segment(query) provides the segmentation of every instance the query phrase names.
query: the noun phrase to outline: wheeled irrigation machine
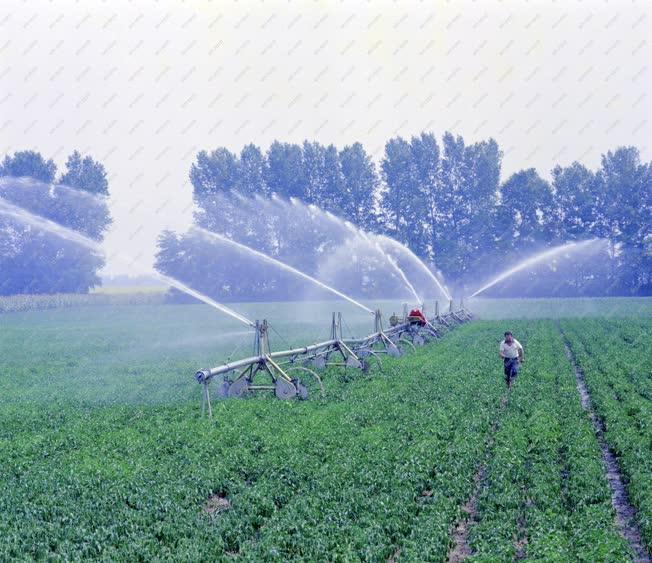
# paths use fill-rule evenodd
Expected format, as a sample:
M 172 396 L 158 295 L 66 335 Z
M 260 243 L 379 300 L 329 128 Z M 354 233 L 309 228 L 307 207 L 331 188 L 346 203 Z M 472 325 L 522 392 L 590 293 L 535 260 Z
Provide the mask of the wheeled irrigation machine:
M 323 383 L 317 371 L 329 367 L 360 370 L 366 373 L 372 366 L 382 370 L 382 354 L 399 357 L 408 351 L 440 337 L 451 327 L 472 320 L 472 315 L 461 300 L 459 309 L 455 310 L 451 299 L 446 311 L 440 311 L 438 301 L 431 319 L 410 316 L 405 305 L 402 318 L 392 317 L 389 327 L 385 328 L 380 310 L 374 311 L 374 332 L 363 338 L 344 338 L 342 331 L 342 314 L 333 312 L 329 340 L 290 350 L 271 351 L 269 341 L 269 325 L 267 320 L 255 321 L 254 356 L 199 371 L 195 374 L 196 381 L 203 385 L 202 409 L 212 417 L 210 385 L 215 381 L 217 398 L 240 398 L 254 392 L 271 392 L 279 399 L 308 398 L 309 390 L 306 382 L 311 379 L 314 388 L 320 395 L 324 395 Z M 261 375 L 267 381 L 260 384 Z

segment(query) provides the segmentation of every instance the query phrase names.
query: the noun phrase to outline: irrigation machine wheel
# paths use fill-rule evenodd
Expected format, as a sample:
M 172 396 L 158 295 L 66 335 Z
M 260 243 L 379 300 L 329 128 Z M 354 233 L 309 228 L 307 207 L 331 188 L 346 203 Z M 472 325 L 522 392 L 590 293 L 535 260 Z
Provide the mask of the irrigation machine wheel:
M 420 334 L 415 334 L 414 336 L 413 334 L 412 344 L 417 347 L 421 347 L 425 344 L 426 340 L 424 336 Z
M 222 376 L 221 378 L 217 380 L 216 384 L 215 397 L 218 399 L 224 399 L 228 398 L 229 394 L 229 390 L 231 383 L 226 377 Z
M 362 365 L 362 369 L 363 373 L 368 374 L 372 368 L 377 367 L 378 371 L 382 373 L 383 369 L 382 361 L 380 355 L 376 352 L 371 350 L 363 356 L 361 356 Z
M 322 399 L 325 395 L 323 384 L 318 374 L 313 370 L 306 367 L 297 366 L 285 370 L 288 375 L 294 379 L 298 374 L 295 372 L 301 372 L 309 374 L 311 377 L 309 382 L 298 382 L 297 389 L 299 393 L 299 397 L 303 399 L 307 398 L 311 390 L 312 391 L 318 391 Z
M 403 354 L 406 348 L 410 348 L 412 351 L 416 351 L 416 348 L 414 344 L 409 340 L 403 337 L 399 339 L 399 343 L 396 345 Z
M 278 377 L 275 381 L 275 390 L 274 392 L 276 397 L 283 400 L 293 399 L 299 392 L 299 385 L 293 381 L 291 382 L 282 377 Z
M 365 349 L 360 349 L 356 350 L 356 354 L 360 359 L 362 363 L 362 369 L 363 373 L 368 374 L 372 367 L 377 366 L 379 371 L 382 372 L 383 368 L 381 356 L 381 352 L 367 348 Z
M 304 366 L 309 368 L 312 367 L 318 369 L 325 369 L 327 362 L 327 358 L 323 355 L 317 355 L 317 356 L 306 359 L 303 363 Z
M 227 394 L 228 398 L 242 398 L 248 390 L 250 383 L 251 383 L 249 379 L 246 375 L 242 375 L 234 381 L 229 384 Z

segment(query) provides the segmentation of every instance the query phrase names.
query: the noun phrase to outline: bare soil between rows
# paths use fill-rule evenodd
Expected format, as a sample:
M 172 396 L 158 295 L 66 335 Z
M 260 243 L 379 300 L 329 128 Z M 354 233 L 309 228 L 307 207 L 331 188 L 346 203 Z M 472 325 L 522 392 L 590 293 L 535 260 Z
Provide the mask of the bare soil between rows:
M 492 424 L 487 442 L 485 457 L 482 464 L 478 469 L 474 477 L 475 486 L 471 495 L 465 504 L 461 508 L 463 515 L 456 523 L 452 531 L 452 538 L 453 544 L 447 558 L 447 563 L 458 563 L 470 557 L 473 553 L 468 543 L 469 530 L 473 525 L 477 518 L 477 505 L 478 497 L 484 484 L 486 472 L 486 466 L 491 454 L 495 434 L 497 430 L 500 418 L 508 403 L 509 399 L 509 389 L 506 394 L 502 397 L 497 418 Z
M 227 510 L 231 508 L 231 504 L 229 500 L 225 497 L 219 494 L 212 494 L 206 501 L 202 507 L 204 512 L 210 515 L 218 514 Z
M 584 374 L 582 369 L 578 364 L 569 342 L 562 330 L 560 329 L 564 342 L 566 355 L 573 367 L 582 406 L 589 416 L 593 424 L 600 449 L 605 471 L 605 475 L 611 489 L 612 504 L 616 513 L 616 524 L 621 535 L 628 543 L 635 556 L 634 561 L 638 563 L 652 563 L 652 558 L 643 545 L 641 538 L 641 532 L 637 522 L 637 511 L 630 501 L 624 483 L 616 457 L 609 447 L 604 436 L 605 428 L 604 423 L 596 414 L 592 406 L 590 394 L 586 385 Z

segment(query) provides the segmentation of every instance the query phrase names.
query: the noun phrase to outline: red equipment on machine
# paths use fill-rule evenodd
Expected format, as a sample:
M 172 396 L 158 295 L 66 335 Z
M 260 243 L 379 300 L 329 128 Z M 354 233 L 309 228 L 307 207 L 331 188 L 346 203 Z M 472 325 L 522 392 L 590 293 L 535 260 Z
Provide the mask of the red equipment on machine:
M 408 319 L 411 324 L 416 324 L 420 326 L 426 326 L 427 322 L 425 317 L 419 308 L 414 308 L 416 309 L 411 310 L 408 316 Z

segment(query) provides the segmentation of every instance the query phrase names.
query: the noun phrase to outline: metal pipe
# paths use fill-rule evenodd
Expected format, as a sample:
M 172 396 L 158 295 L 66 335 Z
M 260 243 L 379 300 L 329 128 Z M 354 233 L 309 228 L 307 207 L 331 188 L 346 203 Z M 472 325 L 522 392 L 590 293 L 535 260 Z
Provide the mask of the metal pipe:
M 342 343 L 343 342 L 347 344 L 352 343 L 362 343 L 367 342 L 371 340 L 378 339 L 382 337 L 382 335 L 391 335 L 395 333 L 405 331 L 410 325 L 410 323 L 403 323 L 392 327 L 385 330 L 376 332 L 362 338 L 354 338 L 342 339 Z
M 259 355 L 246 358 L 230 363 L 226 363 L 216 367 L 208 369 L 200 370 L 196 373 L 196 378 L 198 382 L 204 382 L 215 376 L 227 373 L 234 370 L 256 364 L 260 364 L 275 358 L 304 355 L 337 345 L 340 342 L 346 345 L 363 345 L 386 338 L 391 335 L 405 331 L 410 327 L 410 323 L 405 323 L 389 328 L 384 331 L 379 331 L 362 338 L 351 338 L 339 340 L 334 339 L 299 348 L 282 351 L 278 351 L 265 355 Z M 442 316 L 445 318 L 450 316 L 462 320 L 454 313 L 449 312 Z
M 264 356 L 256 356 L 254 357 L 245 358 L 235 362 L 227 363 L 217 367 L 197 371 L 195 376 L 198 381 L 201 382 L 205 381 L 214 376 L 254 364 L 259 363 L 264 360 Z
M 196 373 L 196 377 L 199 381 L 203 381 L 211 377 L 232 371 L 239 368 L 258 363 L 264 362 L 267 356 L 254 356 L 218 366 L 210 369 L 201 370 Z M 268 357 L 275 358 L 281 358 L 296 355 L 306 354 L 323 348 L 335 345 L 339 341 L 335 340 L 331 340 L 300 348 L 293 349 L 285 351 L 279 351 L 268 354 Z
M 318 349 L 335 345 L 339 340 L 329 340 L 324 342 L 315 344 L 300 348 L 284 351 L 276 351 L 268 355 L 273 358 L 277 358 L 289 356 L 294 355 L 306 354 L 310 352 L 318 350 Z

